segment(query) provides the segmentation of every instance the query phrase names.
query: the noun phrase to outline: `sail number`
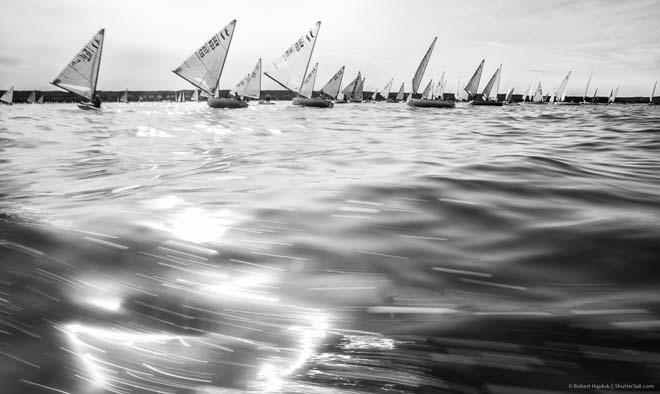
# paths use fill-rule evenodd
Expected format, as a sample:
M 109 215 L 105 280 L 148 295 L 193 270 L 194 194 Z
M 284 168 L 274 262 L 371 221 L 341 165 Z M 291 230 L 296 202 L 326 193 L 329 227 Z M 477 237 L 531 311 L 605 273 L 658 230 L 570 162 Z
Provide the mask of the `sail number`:
M 93 49 L 86 46 L 82 49 L 78 55 L 71 63 L 72 67 L 82 62 L 90 62 L 93 58 L 95 53 L 99 46 L 99 40 L 94 40 L 91 44 Z
M 220 42 L 217 37 L 218 36 L 215 36 L 206 43 L 198 50 L 198 54 L 200 58 L 202 58 L 207 54 L 214 50 L 218 47 L 220 46 Z

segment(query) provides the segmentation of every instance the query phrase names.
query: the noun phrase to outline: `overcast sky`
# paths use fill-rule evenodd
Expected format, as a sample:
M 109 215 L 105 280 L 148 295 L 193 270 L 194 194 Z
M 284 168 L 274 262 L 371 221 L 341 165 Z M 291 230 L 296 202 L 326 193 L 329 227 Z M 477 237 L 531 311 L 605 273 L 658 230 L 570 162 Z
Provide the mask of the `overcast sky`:
M 596 86 L 604 96 L 617 84 L 621 85 L 620 96 L 648 95 L 652 83 L 660 78 L 660 0 L 507 1 L 359 0 L 310 1 L 306 0 L 189 0 L 185 1 L 153 0 L 2 0 L 0 7 L 0 90 L 15 84 L 16 89 L 55 89 L 49 83 L 99 28 L 107 28 L 99 81 L 99 90 L 188 89 L 192 86 L 171 72 L 206 40 L 231 20 L 237 19 L 236 31 L 220 83 L 221 88 L 231 88 L 250 71 L 259 57 L 263 58 L 264 70 L 319 19 L 322 23 L 312 62 L 319 61 L 318 88 L 343 65 L 347 65 L 344 84 L 360 70 L 366 78 L 365 91 L 380 88 L 393 76 L 395 90 L 403 81 L 409 91 L 414 71 L 434 36 L 439 38 L 423 84 L 430 78 L 438 79 L 443 70 L 447 72 L 449 92 L 455 91 L 459 77 L 465 83 L 482 58 L 486 59 L 482 87 L 499 64 L 503 64 L 500 94 L 510 86 L 523 93 L 532 82 L 541 80 L 545 90 L 557 86 L 568 70 L 574 71 L 568 89 L 568 95 L 582 95 L 590 71 L 594 71 L 591 92 Z M 277 88 L 275 84 L 264 76 L 263 89 Z

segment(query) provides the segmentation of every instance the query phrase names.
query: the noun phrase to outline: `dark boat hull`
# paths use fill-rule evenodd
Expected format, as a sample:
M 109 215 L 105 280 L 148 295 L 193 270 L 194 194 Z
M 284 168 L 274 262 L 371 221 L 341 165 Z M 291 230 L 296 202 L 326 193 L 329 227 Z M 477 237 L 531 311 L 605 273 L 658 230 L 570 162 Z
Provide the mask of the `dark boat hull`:
M 471 105 L 480 106 L 502 106 L 503 104 L 502 102 L 494 101 L 478 101 L 476 100 L 471 102 Z
M 225 108 L 229 109 L 238 108 L 244 108 L 248 106 L 248 103 L 244 101 L 231 98 L 208 98 L 207 105 L 211 108 Z
M 96 107 L 89 103 L 80 103 L 76 105 L 81 109 L 84 110 L 94 110 L 96 111 L 100 110 L 100 107 Z
M 319 97 L 313 98 L 295 97 L 292 101 L 292 105 L 297 105 L 305 107 L 326 108 L 332 108 L 335 104 L 331 101 Z
M 455 108 L 455 102 L 446 100 L 440 100 L 418 99 L 411 99 L 407 101 L 407 105 L 412 107 L 423 108 Z

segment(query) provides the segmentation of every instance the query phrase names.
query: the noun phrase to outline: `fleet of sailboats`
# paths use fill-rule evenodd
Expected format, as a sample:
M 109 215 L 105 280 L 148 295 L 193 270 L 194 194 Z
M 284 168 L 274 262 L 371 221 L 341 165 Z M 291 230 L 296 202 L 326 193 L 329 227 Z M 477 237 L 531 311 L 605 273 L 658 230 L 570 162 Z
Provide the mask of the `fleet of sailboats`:
M 105 33 L 105 29 L 100 29 L 92 38 L 78 53 L 64 69 L 51 83 L 58 87 L 80 96 L 84 101 L 77 106 L 82 109 L 100 109 L 101 105 L 101 99 L 96 94 L 97 84 Z
M 292 99 L 292 105 L 329 108 L 336 103 L 349 102 L 358 103 L 363 101 L 365 78 L 361 72 L 342 90 L 341 86 L 346 66 L 341 67 L 323 87 L 315 98 L 314 88 L 319 68 L 319 62 L 309 69 L 321 24 L 320 20 L 304 35 L 298 38 L 264 74 L 297 96 Z M 247 108 L 249 99 L 261 100 L 262 59 L 258 60 L 254 68 L 224 97 L 220 97 L 219 83 L 236 27 L 236 20 L 232 20 L 192 54 L 173 72 L 196 87 L 189 100 L 198 101 L 205 97 L 210 108 Z M 412 90 L 406 101 L 403 82 L 394 98 L 390 98 L 394 78 L 390 79 L 383 88 L 372 91 L 370 101 L 405 102 L 412 107 L 455 107 L 455 101 L 466 100 L 473 105 L 500 106 L 504 103 L 510 104 L 514 102 L 514 88 L 507 89 L 504 100 L 498 100 L 502 69 L 501 63 L 479 96 L 478 90 L 486 59 L 480 62 L 467 84 L 462 85 L 459 77 L 452 100 L 445 100 L 447 81 L 444 70 L 438 80 L 428 80 L 423 91 L 418 93 L 437 41 L 435 37 L 420 62 L 412 79 Z M 82 101 L 78 106 L 83 109 L 101 109 L 101 99 L 96 93 L 105 33 L 105 29 L 100 29 L 81 49 L 51 83 L 56 86 L 80 97 Z M 593 69 L 588 78 L 581 102 L 567 100 L 567 89 L 572 71 L 568 72 L 556 90 L 552 89 L 544 95 L 541 83 L 530 85 L 521 101 L 537 104 L 548 102 L 561 105 L 598 104 L 598 88 L 594 90 L 593 97 L 587 102 L 593 75 Z M 44 103 L 44 95 L 33 90 L 27 97 L 26 103 Z M 0 97 L 0 102 L 11 105 L 13 101 L 13 86 Z M 607 100 L 608 104 L 615 104 L 619 90 L 618 86 L 611 91 Z M 179 102 L 185 101 L 185 91 L 174 92 L 174 100 Z M 652 85 L 648 104 L 653 104 L 657 81 Z M 117 100 L 123 103 L 128 103 L 128 89 Z M 272 104 L 268 95 L 266 101 L 260 100 L 259 104 Z

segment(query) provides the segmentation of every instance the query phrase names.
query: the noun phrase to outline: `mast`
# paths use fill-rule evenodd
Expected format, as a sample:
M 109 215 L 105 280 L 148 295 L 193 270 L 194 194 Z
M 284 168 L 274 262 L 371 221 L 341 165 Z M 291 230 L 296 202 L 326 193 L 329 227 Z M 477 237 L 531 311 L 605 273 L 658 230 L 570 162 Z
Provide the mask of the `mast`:
M 649 103 L 653 103 L 653 99 L 657 85 L 657 81 L 656 80 L 652 88 L 649 99 Z
M 312 48 L 310 52 L 310 56 L 308 58 L 306 67 L 303 75 L 307 75 L 307 73 L 313 52 L 314 50 L 317 37 L 314 38 L 312 45 Z M 304 84 L 304 78 L 303 76 L 303 80 L 301 83 L 300 89 L 302 89 L 302 85 Z M 316 34 L 318 36 L 320 29 L 320 28 L 318 28 Z M 319 26 L 320 27 L 321 21 L 317 21 L 317 23 Z
M 593 70 L 592 70 L 588 79 L 583 96 L 583 102 L 586 102 L 586 97 L 589 89 L 593 74 Z
M 97 61 L 96 69 L 96 73 L 94 83 L 92 90 L 92 98 L 94 98 L 96 90 L 98 80 L 98 76 L 100 72 L 100 66 L 102 57 L 102 53 L 104 40 L 105 27 L 101 30 L 101 39 L 98 58 Z

